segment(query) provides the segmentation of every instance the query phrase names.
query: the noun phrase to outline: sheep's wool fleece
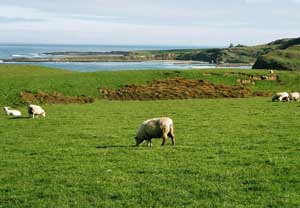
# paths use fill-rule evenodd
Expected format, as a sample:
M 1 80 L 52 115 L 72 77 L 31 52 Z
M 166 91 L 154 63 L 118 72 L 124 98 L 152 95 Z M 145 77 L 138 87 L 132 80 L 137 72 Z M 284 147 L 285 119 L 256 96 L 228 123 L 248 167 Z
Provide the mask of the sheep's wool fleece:
M 147 120 L 142 123 L 138 130 L 138 135 L 136 136 L 141 136 L 150 135 L 153 137 L 161 137 L 163 131 L 169 132 L 173 124 L 173 121 L 169 118 L 164 117 L 162 118 L 156 118 Z

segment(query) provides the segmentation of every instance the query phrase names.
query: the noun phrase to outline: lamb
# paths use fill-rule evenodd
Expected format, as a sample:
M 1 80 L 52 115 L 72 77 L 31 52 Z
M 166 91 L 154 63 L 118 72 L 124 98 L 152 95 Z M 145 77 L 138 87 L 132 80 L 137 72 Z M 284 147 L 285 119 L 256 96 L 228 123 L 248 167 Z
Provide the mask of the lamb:
M 15 110 L 9 109 L 11 107 L 4 107 L 3 109 L 4 111 L 8 116 L 19 117 L 21 116 L 21 112 L 19 110 Z
M 290 97 L 288 93 L 286 92 L 278 92 L 277 94 L 272 97 L 272 101 L 281 101 L 279 102 L 284 101 L 289 101 L 290 99 Z
M 136 143 L 136 147 L 137 146 L 146 140 L 147 142 L 148 140 L 148 146 L 153 146 L 151 140 L 153 138 L 163 138 L 162 146 L 163 145 L 165 145 L 167 141 L 167 138 L 170 137 L 172 141 L 172 144 L 174 147 L 175 143 L 174 128 L 172 119 L 167 117 L 163 117 L 161 118 L 155 118 L 144 121 L 139 127 L 135 138 Z
M 28 107 L 28 112 L 30 116 L 30 117 L 34 118 L 35 116 L 39 117 L 37 116 L 42 115 L 44 118 L 46 115 L 45 111 L 39 106 L 37 105 L 30 104 Z
M 290 92 L 290 97 L 288 97 L 292 100 L 296 101 L 300 101 L 300 96 L 299 92 L 292 92 L 291 94 Z

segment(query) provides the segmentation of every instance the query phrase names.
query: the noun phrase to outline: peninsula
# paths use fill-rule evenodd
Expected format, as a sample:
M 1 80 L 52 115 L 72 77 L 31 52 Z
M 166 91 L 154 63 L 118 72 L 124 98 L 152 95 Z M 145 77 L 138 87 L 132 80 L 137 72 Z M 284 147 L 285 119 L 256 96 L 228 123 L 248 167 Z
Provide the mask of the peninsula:
M 278 40 L 265 44 L 255 46 L 235 45 L 225 48 L 191 49 L 156 50 L 134 51 L 122 51 L 100 52 L 79 52 L 75 51 L 57 52 L 52 52 L 42 53 L 43 57 L 26 58 L 20 57 L 5 59 L 1 60 L 4 62 L 135 62 L 146 61 L 165 60 L 188 61 L 193 61 L 223 65 L 251 65 L 255 69 L 268 69 L 291 70 L 300 70 L 300 38 L 287 38 Z

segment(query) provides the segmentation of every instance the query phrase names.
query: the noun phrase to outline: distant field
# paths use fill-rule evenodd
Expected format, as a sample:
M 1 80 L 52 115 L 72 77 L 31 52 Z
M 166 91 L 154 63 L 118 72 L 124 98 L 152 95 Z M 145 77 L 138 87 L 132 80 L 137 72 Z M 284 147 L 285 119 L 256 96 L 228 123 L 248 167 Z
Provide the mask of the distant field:
M 299 159 L 300 147 L 299 127 L 300 103 L 295 102 L 285 103 L 274 103 L 266 98 L 251 98 L 249 99 L 218 99 L 151 101 L 99 101 L 93 104 L 81 105 L 54 105 L 44 106 L 48 116 L 42 119 L 31 120 L 26 118 L 9 119 L 1 113 L 0 120 L 0 150 L 1 154 L 0 167 L 0 207 L 300 207 L 300 163 Z M 154 147 L 132 147 L 137 126 L 145 119 L 159 116 L 169 116 L 174 119 L 177 146 L 172 147 L 169 140 L 167 146 L 161 147 L 161 140 L 154 140 Z M 26 108 L 21 108 L 22 112 L 26 115 Z
M 137 71 L 93 72 L 85 73 L 61 70 L 47 68 L 45 67 L 25 65 L 8 65 L 0 64 L 0 105 L 7 105 L 18 106 L 23 105 L 20 99 L 20 91 L 29 91 L 34 93 L 41 91 L 48 93 L 59 92 L 71 96 L 91 96 L 96 98 L 102 96 L 98 89 L 104 87 L 113 88 L 117 88 L 127 84 L 144 84 L 150 81 L 175 77 L 180 77 L 188 79 L 201 79 L 218 84 L 237 85 L 237 79 L 243 79 L 244 76 L 238 73 L 253 75 L 269 75 L 268 71 L 264 70 L 234 70 L 230 69 L 190 70 L 149 70 Z M 273 92 L 285 90 L 286 91 L 300 91 L 300 72 L 289 72 L 275 71 L 279 76 L 280 81 L 256 81 L 256 85 L 244 85 L 250 88 L 254 91 L 264 91 Z

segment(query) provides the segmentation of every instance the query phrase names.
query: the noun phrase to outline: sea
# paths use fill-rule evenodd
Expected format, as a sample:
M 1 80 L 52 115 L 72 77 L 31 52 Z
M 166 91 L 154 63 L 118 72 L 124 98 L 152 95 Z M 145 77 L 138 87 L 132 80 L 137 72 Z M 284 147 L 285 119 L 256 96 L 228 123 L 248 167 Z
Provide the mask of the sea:
M 4 64 L 1 60 L 11 58 L 18 58 L 23 57 L 27 58 L 50 57 L 45 53 L 60 52 L 100 52 L 123 51 L 155 50 L 184 49 L 207 48 L 213 48 L 208 46 L 160 46 L 138 45 L 70 45 L 48 44 L 0 44 L 0 60 L 0 64 Z M 212 64 L 197 62 L 171 61 L 144 61 L 142 62 L 41 62 L 37 63 L 29 62 L 31 63 L 23 62 L 5 62 L 5 64 L 24 64 L 38 65 L 50 67 L 83 72 L 102 71 L 110 71 L 133 70 L 169 69 L 190 69 L 213 68 L 217 68 L 217 66 Z M 239 68 L 251 68 L 248 66 L 239 66 Z

